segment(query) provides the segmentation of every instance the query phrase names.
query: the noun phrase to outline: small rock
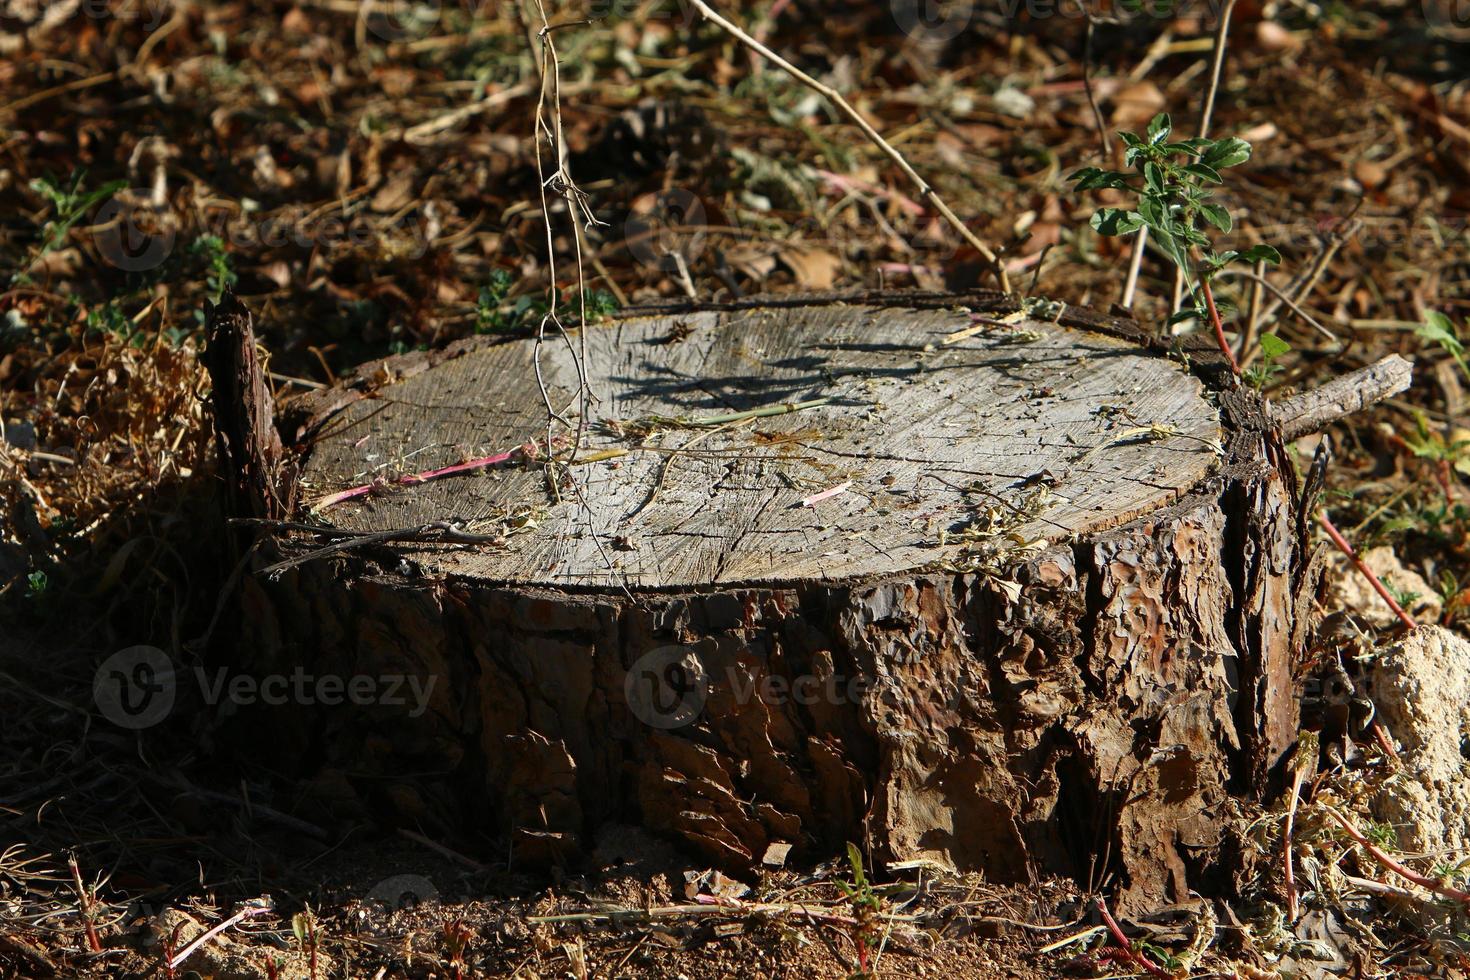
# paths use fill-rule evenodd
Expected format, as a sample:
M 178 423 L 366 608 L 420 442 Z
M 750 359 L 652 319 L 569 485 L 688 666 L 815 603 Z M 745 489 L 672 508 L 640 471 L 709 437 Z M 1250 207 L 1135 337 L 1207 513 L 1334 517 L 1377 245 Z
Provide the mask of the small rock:
M 1346 611 L 1364 622 L 1382 628 L 1390 628 L 1398 621 L 1396 616 L 1367 580 L 1345 556 L 1335 552 L 1331 559 L 1327 603 L 1329 609 Z M 1422 622 L 1437 620 L 1441 612 L 1442 603 L 1437 592 L 1421 575 L 1404 567 L 1389 546 L 1383 546 L 1361 553 L 1362 560 L 1397 597 L 1412 597 L 1405 607 L 1411 616 Z
M 1445 628 L 1430 626 L 1415 630 L 1384 650 L 1373 660 L 1367 680 L 1379 721 L 1398 745 L 1402 766 L 1380 789 L 1373 802 L 1374 817 L 1396 828 L 1398 849 L 1426 853 L 1461 852 L 1470 842 L 1470 764 L 1461 751 L 1470 730 L 1470 643 Z

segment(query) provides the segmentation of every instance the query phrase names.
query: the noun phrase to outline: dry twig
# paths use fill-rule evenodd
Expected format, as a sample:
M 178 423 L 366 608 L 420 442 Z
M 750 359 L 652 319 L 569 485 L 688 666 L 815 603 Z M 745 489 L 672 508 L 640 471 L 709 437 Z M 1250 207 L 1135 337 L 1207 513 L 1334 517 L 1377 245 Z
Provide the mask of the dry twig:
M 1011 290 L 1008 273 L 995 252 L 989 247 L 952 211 L 935 190 L 879 132 L 872 124 L 835 89 L 801 70 L 711 8 L 705 0 L 690 0 L 691 4 L 704 16 L 742 44 L 773 62 L 793 78 L 830 101 L 858 126 L 862 131 L 912 182 L 921 196 L 974 248 L 986 259 L 997 277 L 1001 290 L 1009 294 Z

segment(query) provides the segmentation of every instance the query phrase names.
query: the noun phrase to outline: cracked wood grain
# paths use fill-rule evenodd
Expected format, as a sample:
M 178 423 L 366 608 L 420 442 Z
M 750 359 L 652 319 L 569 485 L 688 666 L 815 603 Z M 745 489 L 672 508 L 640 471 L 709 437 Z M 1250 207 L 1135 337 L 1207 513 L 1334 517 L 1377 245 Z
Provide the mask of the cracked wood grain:
M 537 531 L 494 551 L 459 550 L 421 557 L 432 572 L 497 581 L 582 587 L 683 588 L 708 584 L 859 578 L 919 568 L 952 558 L 958 549 L 937 547 L 941 533 L 963 525 L 987 496 L 1010 501 L 1029 479 L 1055 482 L 1045 512 L 1013 529 L 1020 539 L 1058 541 L 1111 527 L 1170 504 L 1216 466 L 1220 417 L 1199 382 L 1176 364 L 1142 351 L 1123 339 L 1036 320 L 992 326 L 953 345 L 942 340 L 973 323 L 966 311 L 851 306 L 719 311 L 635 317 L 589 331 L 590 367 L 601 420 L 714 416 L 825 398 L 828 404 L 713 433 L 671 465 L 666 455 L 687 439 L 678 430 L 655 433 L 640 453 L 579 469 L 590 514 L 575 499 L 548 503 L 541 472 L 520 470 L 408 488 L 336 508 L 326 517 L 344 530 L 377 531 L 449 519 L 470 522 L 514 509 L 544 508 Z M 314 451 L 302 481 L 311 495 L 495 451 L 534 438 L 543 422 L 536 388 L 520 383 L 530 370 L 530 344 L 492 344 L 390 384 L 339 412 Z M 551 358 L 545 368 L 554 397 L 576 385 L 573 365 Z M 609 569 L 590 531 L 633 543 Z M 802 512 L 798 502 L 819 490 L 850 480 L 852 491 Z M 587 447 L 591 451 L 639 443 L 603 432 Z M 1118 440 L 1119 432 L 1158 425 L 1159 438 Z M 968 475 L 977 487 L 939 482 L 940 473 Z

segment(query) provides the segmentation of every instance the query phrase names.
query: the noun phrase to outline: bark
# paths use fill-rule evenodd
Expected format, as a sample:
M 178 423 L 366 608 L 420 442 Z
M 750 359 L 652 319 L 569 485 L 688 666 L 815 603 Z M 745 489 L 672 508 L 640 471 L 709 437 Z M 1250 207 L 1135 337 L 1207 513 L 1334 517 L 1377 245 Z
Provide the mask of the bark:
M 749 869 L 773 842 L 795 844 L 795 858 L 827 856 L 851 839 L 892 860 L 928 859 L 1012 883 L 1055 872 L 1094 882 L 1116 874 L 1124 911 L 1225 889 L 1242 861 L 1229 836 L 1236 799 L 1267 794 L 1298 729 L 1291 679 L 1320 575 L 1305 542 L 1292 472 L 1264 404 L 1247 390 L 1200 391 L 1222 440 L 1202 468 L 1199 437 L 1178 436 L 1115 444 L 1066 411 L 1068 431 L 1090 434 L 1052 475 L 1058 495 L 1078 500 L 1100 480 L 1159 484 L 1158 498 L 1130 498 L 1115 514 L 1059 503 L 1017 524 L 1025 535 L 1050 530 L 1040 545 L 974 560 L 973 543 L 904 542 L 886 570 L 867 559 L 839 574 L 791 574 L 853 527 L 872 532 L 870 506 L 828 512 L 803 532 L 806 509 L 780 503 L 809 489 L 771 491 L 787 527 L 823 543 L 773 553 L 774 574 L 741 553 L 739 541 L 778 527 L 745 526 L 727 563 L 669 560 L 655 570 L 613 578 L 573 548 L 576 579 L 546 572 L 534 534 L 569 534 L 553 507 L 529 540 L 513 534 L 501 550 L 390 542 L 306 562 L 246 584 L 237 669 L 253 674 L 414 678 L 433 689 L 427 704 L 293 705 L 239 709 L 250 752 L 300 780 L 300 804 L 317 817 L 389 818 L 530 864 L 575 859 L 607 821 L 636 821 L 684 842 L 727 872 Z M 454 357 L 376 366 L 356 383 L 300 411 L 342 434 L 306 465 L 310 493 L 362 466 L 343 449 L 374 432 L 393 434 L 409 423 L 393 400 L 423 404 L 404 383 L 499 349 L 469 346 Z M 1099 370 L 1136 380 L 1146 346 L 1103 357 L 1099 329 L 1120 337 L 1137 328 L 1086 313 L 1087 332 L 1040 320 L 1017 325 L 1053 336 L 1071 331 L 1089 384 Z M 410 501 L 324 514 L 336 528 L 375 529 L 411 510 L 416 521 L 444 500 L 415 487 Z M 532 494 L 534 471 L 434 487 L 434 494 Z M 981 338 L 954 364 L 1003 363 L 1013 373 L 1013 352 Z M 618 325 L 619 350 L 667 327 L 645 320 Z M 808 431 L 814 422 L 794 415 L 766 421 L 765 439 Z M 629 462 L 613 476 L 637 485 L 625 500 L 643 500 L 652 471 Z M 938 336 L 972 321 L 961 314 L 911 321 Z M 747 471 L 738 486 L 781 486 L 768 462 Z M 978 500 L 962 493 L 924 505 L 974 515 Z M 823 439 L 844 439 L 841 408 L 824 417 Z M 1161 396 L 1129 392 L 1133 405 L 1177 405 Z M 293 555 L 315 544 L 292 538 L 276 546 Z M 1031 398 L 1005 418 L 1022 419 L 1042 398 Z M 426 387 L 458 399 L 456 381 Z M 1218 379 L 1205 351 L 1195 369 Z M 1184 392 L 1199 382 L 1172 367 Z M 840 374 L 848 352 L 823 365 Z M 776 332 L 787 314 L 766 310 Z M 729 330 L 727 319 L 697 329 Z

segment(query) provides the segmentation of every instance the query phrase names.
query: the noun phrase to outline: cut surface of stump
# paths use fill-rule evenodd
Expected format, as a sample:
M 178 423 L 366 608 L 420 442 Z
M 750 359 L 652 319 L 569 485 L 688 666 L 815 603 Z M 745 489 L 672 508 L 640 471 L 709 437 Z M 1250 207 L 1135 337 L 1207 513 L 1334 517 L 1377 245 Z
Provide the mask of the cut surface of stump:
M 1121 339 L 1030 319 L 1009 323 L 960 311 L 831 306 L 637 317 L 589 330 L 588 380 L 598 417 L 582 457 L 628 448 L 627 456 L 574 466 L 580 492 L 548 503 L 545 471 L 521 465 L 390 491 L 337 506 L 323 516 L 335 528 L 372 532 L 451 519 L 471 528 L 514 527 L 533 517 L 534 531 L 509 535 L 501 548 L 444 551 L 428 560 L 435 573 L 545 586 L 699 589 L 729 584 L 854 579 L 980 559 L 1103 530 L 1172 504 L 1217 465 L 1221 448 L 1220 413 L 1185 369 Z M 303 481 L 315 497 L 389 475 L 426 471 L 503 452 L 545 435 L 546 407 L 535 377 L 536 345 L 524 341 L 485 346 L 394 384 L 342 411 L 316 446 Z M 539 354 L 547 393 L 559 409 L 575 402 L 577 370 L 564 344 L 548 342 Z M 808 507 L 801 502 L 840 485 L 846 489 Z
M 1234 797 L 1262 793 L 1298 729 L 1290 677 L 1316 581 L 1291 469 L 1258 398 L 1238 388 L 1216 391 L 1126 323 L 990 299 L 971 304 L 899 297 L 842 304 L 796 301 L 634 314 L 586 331 L 588 382 L 598 400 L 576 462 L 559 442 L 545 465 L 546 413 L 532 340 L 475 340 L 440 353 L 379 361 L 306 404 L 315 438 L 295 495 L 304 504 L 377 480 L 376 490 L 311 514 L 326 534 L 284 533 L 271 546 L 288 562 L 246 584 L 237 668 L 251 672 L 415 678 L 426 702 L 264 707 L 249 715 L 246 750 L 291 764 L 308 813 L 387 817 L 518 862 L 575 861 L 608 822 L 635 822 L 684 842 L 723 870 L 742 873 L 776 844 L 816 859 L 859 841 L 879 860 L 932 861 L 1015 883 L 1045 873 L 1116 877 L 1125 911 L 1219 888 L 1241 865 L 1227 832 Z M 548 340 L 539 353 L 547 400 L 559 411 L 575 409 L 579 376 L 564 342 Z M 489 538 L 474 544 L 340 537 L 442 524 Z M 536 440 L 536 450 L 468 473 L 413 484 L 403 476 L 502 454 Z M 1208 352 L 1195 347 L 1191 363 L 1208 378 Z

